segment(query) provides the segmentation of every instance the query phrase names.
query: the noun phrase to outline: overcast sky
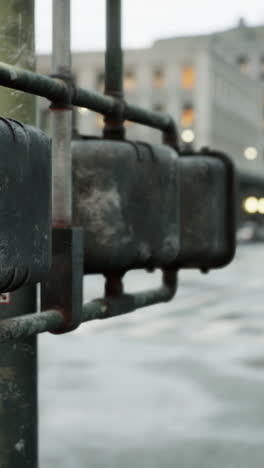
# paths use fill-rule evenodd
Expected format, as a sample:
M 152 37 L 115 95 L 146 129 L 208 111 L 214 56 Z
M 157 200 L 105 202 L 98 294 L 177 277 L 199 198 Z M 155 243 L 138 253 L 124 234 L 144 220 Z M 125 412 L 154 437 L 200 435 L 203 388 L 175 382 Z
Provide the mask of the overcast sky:
M 264 5 L 261 0 L 149 0 L 123 0 L 123 43 L 125 47 L 141 47 L 148 46 L 157 38 L 196 33 L 205 33 L 232 27 L 237 23 L 239 17 L 243 17 L 251 25 L 264 23 Z M 105 0 L 72 0 L 72 50 L 86 50 L 103 49 L 105 42 L 104 22 L 105 18 Z M 51 48 L 51 0 L 36 0 L 36 44 L 38 52 L 48 52 Z

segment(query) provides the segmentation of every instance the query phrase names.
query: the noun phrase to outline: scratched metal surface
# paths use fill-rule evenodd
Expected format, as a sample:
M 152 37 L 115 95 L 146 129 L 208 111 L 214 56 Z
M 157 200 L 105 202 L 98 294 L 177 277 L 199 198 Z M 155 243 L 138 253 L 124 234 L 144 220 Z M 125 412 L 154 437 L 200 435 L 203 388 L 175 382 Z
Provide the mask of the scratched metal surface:
M 264 358 L 263 271 L 264 250 L 262 244 L 239 247 L 234 264 L 204 277 L 195 271 L 185 271 L 180 276 L 179 293 L 171 303 L 140 310 L 136 313 L 107 321 L 86 324 L 73 334 L 57 337 L 46 334 L 40 338 L 40 468 L 85 468 L 89 466 L 96 468 L 116 467 L 169 468 L 234 468 L 263 468 L 264 450 L 264 419 L 263 404 Z M 148 275 L 143 272 L 132 272 L 127 280 L 128 290 L 140 289 L 159 284 L 159 275 Z M 85 281 L 85 298 L 99 297 L 103 282 L 95 276 Z

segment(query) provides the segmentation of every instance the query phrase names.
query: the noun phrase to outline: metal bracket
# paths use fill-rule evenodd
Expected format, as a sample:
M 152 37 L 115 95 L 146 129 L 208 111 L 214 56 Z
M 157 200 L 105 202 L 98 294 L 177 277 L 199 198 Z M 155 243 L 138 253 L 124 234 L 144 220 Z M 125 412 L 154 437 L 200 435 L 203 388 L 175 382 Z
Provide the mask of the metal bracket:
M 78 227 L 67 227 L 63 228 L 53 228 L 52 237 L 52 265 L 51 270 L 46 280 L 41 283 L 41 307 L 43 311 L 51 309 L 56 309 L 60 311 L 64 318 L 64 325 L 59 329 L 52 333 L 59 334 L 69 332 L 77 328 L 82 321 L 82 291 L 83 269 L 83 229 Z

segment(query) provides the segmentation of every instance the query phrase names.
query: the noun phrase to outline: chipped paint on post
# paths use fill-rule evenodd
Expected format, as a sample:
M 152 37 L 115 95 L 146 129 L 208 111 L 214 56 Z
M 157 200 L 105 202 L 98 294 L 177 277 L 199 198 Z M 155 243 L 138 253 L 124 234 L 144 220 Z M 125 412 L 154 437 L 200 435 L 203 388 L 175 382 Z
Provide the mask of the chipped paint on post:
M 32 337 L 15 343 L 10 343 L 0 346 L 0 455 L 0 468 L 20 468 L 29 467 L 36 468 L 37 452 L 36 454 L 37 440 L 36 413 L 37 411 L 36 388 L 37 381 L 36 366 L 36 338 Z M 27 287 L 12 293 L 12 304 L 0 304 L 0 312 L 1 318 L 5 318 L 29 311 L 33 311 L 36 307 L 36 304 L 34 287 Z
M 15 445 L 14 447 L 16 451 L 23 455 L 24 457 L 25 453 L 25 441 L 24 439 L 20 439 Z

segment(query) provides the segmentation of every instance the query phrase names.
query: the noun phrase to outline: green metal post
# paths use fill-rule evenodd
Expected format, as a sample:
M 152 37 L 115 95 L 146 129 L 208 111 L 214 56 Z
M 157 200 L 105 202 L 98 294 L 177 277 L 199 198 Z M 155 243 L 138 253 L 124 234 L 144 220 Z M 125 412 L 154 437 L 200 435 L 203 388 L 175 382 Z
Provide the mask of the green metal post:
M 37 468 L 38 464 L 37 435 L 37 345 L 35 337 L 31 337 L 12 344 L 0 345 L 0 468 Z M 0 59 L 16 66 L 33 70 L 35 65 L 34 50 L 34 0 L 10 0 L 0 2 Z M 0 115 L 14 118 L 28 124 L 35 124 L 35 97 L 16 90 L 0 87 Z M 21 289 L 8 295 L 0 295 L 0 319 L 36 312 L 37 306 L 36 295 L 36 286 Z
M 121 0 L 107 0 L 106 7 L 106 42 L 105 65 L 105 94 L 122 99 L 123 97 L 123 56 L 122 51 L 121 28 Z
M 123 109 L 123 58 L 122 47 L 121 24 L 121 14 L 122 0 L 107 0 L 106 5 L 106 42 L 105 65 L 105 94 L 114 97 L 118 99 L 119 109 L 117 114 L 113 116 L 105 116 L 104 137 L 107 139 L 123 139 L 125 136 Z

